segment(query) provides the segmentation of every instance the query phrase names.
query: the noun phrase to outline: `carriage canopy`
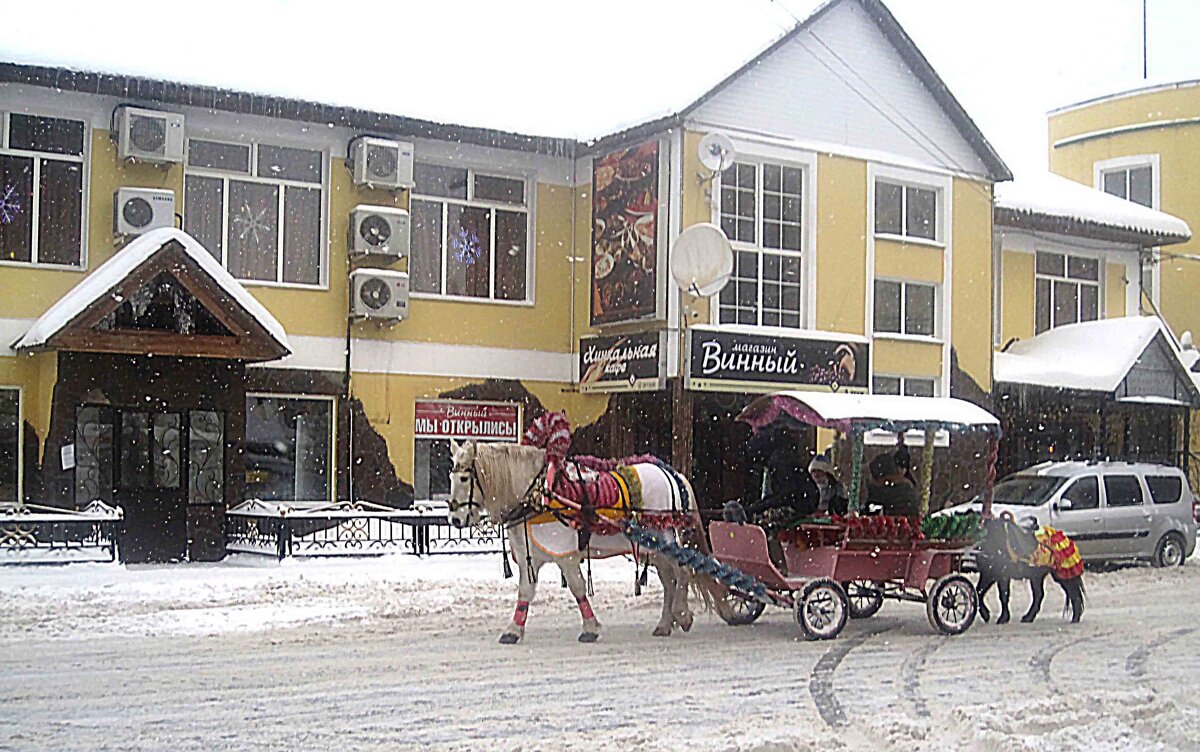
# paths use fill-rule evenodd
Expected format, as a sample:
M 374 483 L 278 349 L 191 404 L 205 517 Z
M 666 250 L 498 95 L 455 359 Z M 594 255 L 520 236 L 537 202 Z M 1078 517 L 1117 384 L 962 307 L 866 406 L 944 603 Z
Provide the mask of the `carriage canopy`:
M 780 391 L 757 398 L 740 413 L 737 419 L 749 424 L 756 432 L 785 415 L 806 424 L 833 429 L 849 434 L 855 429 L 862 431 L 880 429 L 892 432 L 915 430 L 961 430 L 977 428 L 995 432 L 999 432 L 999 421 L 994 415 L 972 403 L 960 399 L 861 394 L 790 391 Z

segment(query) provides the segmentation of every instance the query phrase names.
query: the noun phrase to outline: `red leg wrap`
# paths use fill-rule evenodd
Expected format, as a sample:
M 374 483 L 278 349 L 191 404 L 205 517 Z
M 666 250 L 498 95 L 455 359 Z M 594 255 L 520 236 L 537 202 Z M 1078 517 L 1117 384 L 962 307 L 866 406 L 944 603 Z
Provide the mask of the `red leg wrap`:
M 513 622 L 517 625 L 522 627 L 525 626 L 528 614 L 529 606 L 529 602 L 518 600 L 513 619 Z
M 578 604 L 581 615 L 586 620 L 595 618 L 592 608 L 586 596 L 578 599 Z

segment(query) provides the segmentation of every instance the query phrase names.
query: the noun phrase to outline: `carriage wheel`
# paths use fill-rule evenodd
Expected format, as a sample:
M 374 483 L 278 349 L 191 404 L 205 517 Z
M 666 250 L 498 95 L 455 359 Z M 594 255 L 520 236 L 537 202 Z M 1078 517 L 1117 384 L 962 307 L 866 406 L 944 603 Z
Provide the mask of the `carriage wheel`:
M 849 605 L 849 618 L 854 619 L 863 619 L 871 617 L 879 611 L 884 601 L 882 583 L 863 580 L 856 580 L 842 583 L 847 596 Z
M 732 626 L 742 626 L 752 624 L 765 611 L 765 604 L 759 601 L 736 594 L 730 590 L 724 598 L 725 608 L 718 609 L 718 613 L 725 622 Z
M 849 606 L 845 592 L 837 582 L 824 578 L 809 582 L 795 600 L 795 617 L 807 640 L 823 640 L 832 639 L 838 636 L 847 622 L 849 611 Z
M 978 596 L 974 585 L 962 574 L 949 574 L 938 579 L 930 591 L 926 602 L 928 618 L 932 626 L 944 635 L 954 635 L 964 633 L 972 624 L 978 611 Z

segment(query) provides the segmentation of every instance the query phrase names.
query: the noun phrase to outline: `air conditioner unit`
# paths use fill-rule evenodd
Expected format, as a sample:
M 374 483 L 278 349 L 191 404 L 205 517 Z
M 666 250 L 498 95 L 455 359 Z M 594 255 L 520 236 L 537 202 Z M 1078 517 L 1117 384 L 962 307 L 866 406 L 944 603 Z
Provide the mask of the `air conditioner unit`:
M 363 136 L 355 139 L 350 143 L 349 156 L 353 178 L 356 185 L 389 189 L 410 188 L 414 187 L 413 172 L 413 162 L 414 148 L 412 143 Z
M 118 146 L 119 159 L 163 163 L 176 163 L 183 161 L 184 149 L 184 118 L 182 114 L 143 109 L 129 106 L 119 106 L 117 112 L 114 135 Z
M 113 235 L 137 236 L 162 227 L 173 227 L 175 213 L 174 192 L 170 190 L 129 187 L 121 187 L 114 194 L 113 217 Z
M 407 273 L 388 270 L 368 269 L 359 269 L 351 272 L 352 299 L 350 313 L 353 318 L 397 321 L 408 318 L 409 284 L 409 277 Z
M 396 259 L 404 258 L 409 254 L 410 232 L 410 216 L 407 210 L 392 207 L 360 205 L 352 209 L 350 221 L 350 249 L 352 254 L 378 255 Z

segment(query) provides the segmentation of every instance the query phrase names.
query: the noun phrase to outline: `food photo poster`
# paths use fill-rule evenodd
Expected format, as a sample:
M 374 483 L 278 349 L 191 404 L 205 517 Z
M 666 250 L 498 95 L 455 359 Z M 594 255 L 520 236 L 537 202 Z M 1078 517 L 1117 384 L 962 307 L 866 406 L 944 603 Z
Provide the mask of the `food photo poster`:
M 660 143 L 656 140 L 601 155 L 594 163 L 592 193 L 591 322 L 593 326 L 653 317 L 657 311 L 658 235 L 659 211 L 659 165 Z

